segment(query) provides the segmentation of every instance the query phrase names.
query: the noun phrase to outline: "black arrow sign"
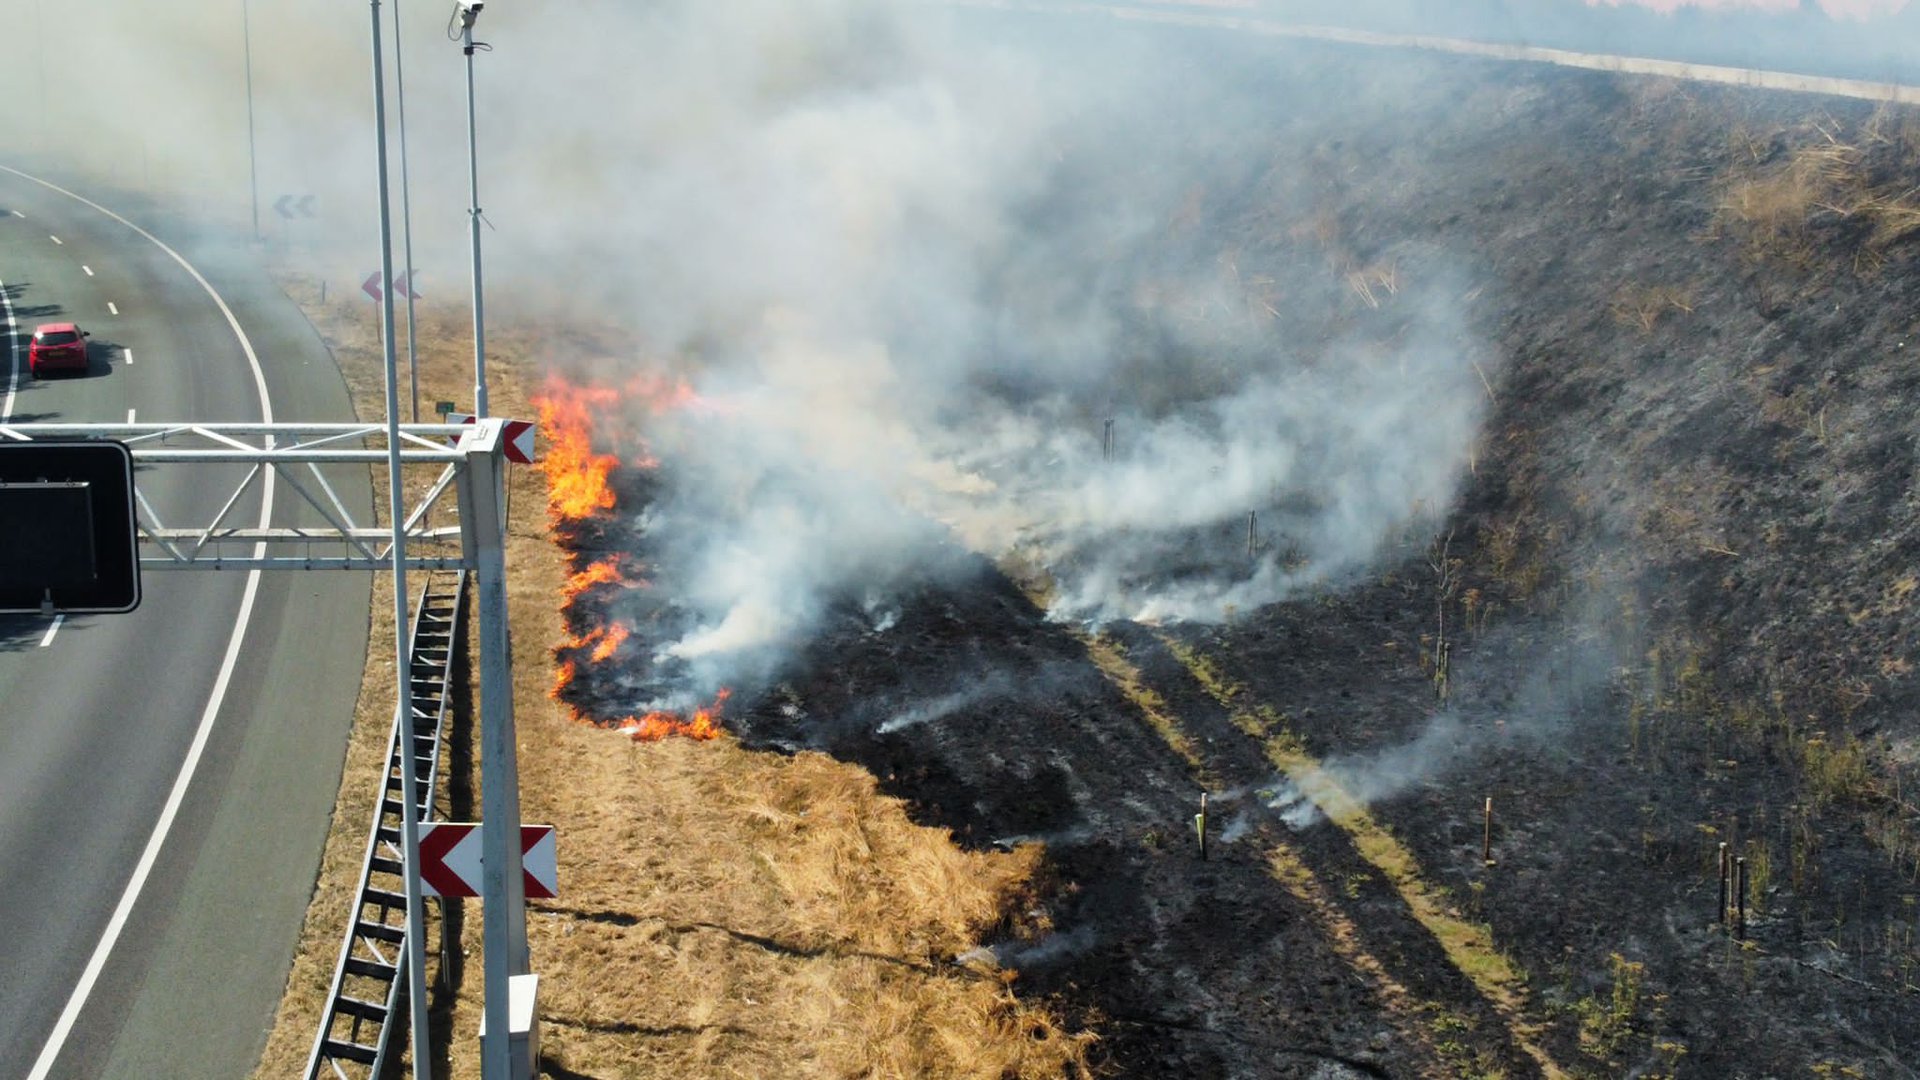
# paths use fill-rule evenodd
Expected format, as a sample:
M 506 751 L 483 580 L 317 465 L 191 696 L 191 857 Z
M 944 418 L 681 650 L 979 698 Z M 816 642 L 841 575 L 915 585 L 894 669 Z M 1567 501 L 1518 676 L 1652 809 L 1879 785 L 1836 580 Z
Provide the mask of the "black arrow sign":
M 292 220 L 296 217 L 313 218 L 317 216 L 315 209 L 316 196 L 311 194 L 301 195 L 285 194 L 274 202 L 275 212 L 284 219 Z

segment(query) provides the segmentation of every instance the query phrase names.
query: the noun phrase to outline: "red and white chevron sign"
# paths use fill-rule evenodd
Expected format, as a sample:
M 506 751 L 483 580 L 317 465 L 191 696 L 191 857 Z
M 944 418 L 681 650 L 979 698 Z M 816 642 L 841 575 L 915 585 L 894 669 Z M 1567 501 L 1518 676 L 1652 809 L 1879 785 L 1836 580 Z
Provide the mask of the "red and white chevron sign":
M 531 465 L 534 459 L 535 449 L 535 426 L 531 421 L 507 420 L 503 427 L 504 456 L 509 461 Z
M 481 894 L 482 871 L 482 830 L 478 823 L 424 823 L 419 826 L 420 872 L 423 895 L 477 897 Z M 521 830 L 523 871 L 525 895 L 530 898 L 554 898 L 557 894 L 557 862 L 554 827 L 549 825 L 522 825 Z

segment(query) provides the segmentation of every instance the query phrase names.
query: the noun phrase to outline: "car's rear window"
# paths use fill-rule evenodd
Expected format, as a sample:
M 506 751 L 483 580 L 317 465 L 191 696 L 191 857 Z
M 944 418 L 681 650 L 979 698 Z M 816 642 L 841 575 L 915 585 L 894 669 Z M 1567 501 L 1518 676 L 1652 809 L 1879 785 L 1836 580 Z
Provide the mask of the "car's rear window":
M 48 345 L 66 345 L 75 343 L 80 340 L 80 335 L 73 331 L 53 331 L 40 335 L 41 343 Z

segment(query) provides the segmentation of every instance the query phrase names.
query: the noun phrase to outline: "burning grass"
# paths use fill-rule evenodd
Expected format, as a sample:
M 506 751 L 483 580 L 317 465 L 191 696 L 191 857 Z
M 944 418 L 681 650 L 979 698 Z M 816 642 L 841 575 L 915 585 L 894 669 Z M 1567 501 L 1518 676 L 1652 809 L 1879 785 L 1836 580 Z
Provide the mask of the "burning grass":
M 491 334 L 490 393 L 500 412 L 545 420 L 543 468 L 510 474 L 512 504 L 551 506 L 547 520 L 521 513 L 508 523 L 509 609 L 516 639 L 524 643 L 514 676 L 524 819 L 558 826 L 561 900 L 529 910 L 529 938 L 541 985 L 545 1060 L 556 1075 L 621 1077 L 746 1076 L 1052 1077 L 1086 1075 L 1091 1034 L 1068 1031 L 1049 1007 L 1020 999 L 978 946 L 986 936 L 1044 933 L 1014 920 L 1042 859 L 1037 848 L 979 854 L 960 850 L 944 830 L 919 826 L 860 769 L 818 755 L 782 756 L 746 751 L 719 730 L 723 698 L 690 713 L 589 719 L 548 696 L 555 647 L 581 650 L 580 662 L 616 663 L 635 628 L 614 623 L 570 630 L 562 609 L 590 590 L 644 587 L 641 569 L 624 555 L 605 555 L 570 569 L 550 524 L 604 512 L 613 505 L 607 478 L 624 462 L 566 426 L 602 400 L 626 391 L 660 406 L 688 400 L 684 385 L 651 380 L 615 392 L 551 382 L 530 394 L 538 334 L 510 324 Z M 340 799 L 293 973 L 257 1077 L 292 1077 L 302 1069 L 336 952 L 391 715 L 392 638 L 382 636 L 385 576 L 376 581 L 372 649 Z M 285 285 L 333 347 L 363 417 L 381 412 L 377 341 L 368 310 L 351 301 L 320 304 L 317 284 L 290 276 Z M 470 346 L 460 311 L 423 305 L 421 383 L 426 398 L 461 398 Z M 436 1075 L 477 1078 L 482 976 L 478 961 L 466 964 L 453 996 L 437 995 L 438 1030 L 450 1032 Z M 477 913 L 468 914 L 464 950 L 478 958 Z

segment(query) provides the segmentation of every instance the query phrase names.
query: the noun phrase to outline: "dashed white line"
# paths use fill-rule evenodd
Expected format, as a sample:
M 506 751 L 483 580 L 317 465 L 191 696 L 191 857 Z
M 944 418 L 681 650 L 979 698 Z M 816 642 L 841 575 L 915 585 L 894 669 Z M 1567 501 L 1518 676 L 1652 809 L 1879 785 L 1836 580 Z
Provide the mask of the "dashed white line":
M 39 647 L 44 648 L 49 646 L 58 630 L 64 622 L 65 614 L 55 615 L 55 617 L 39 644 Z
M 108 303 L 108 308 L 111 314 L 116 316 L 120 314 L 116 304 L 110 301 Z
M 90 266 L 82 263 L 82 268 L 85 274 L 90 277 L 95 276 L 93 271 Z
M 136 410 L 133 408 L 129 408 L 127 415 L 127 423 L 131 425 L 131 424 L 135 423 L 136 415 Z
M 192 743 L 147 842 L 108 923 L 28 1075 L 28 1080 L 46 1080 L 72 1031 L 156 863 L 207 746 L 233 676 L 255 604 L 262 571 L 249 569 L 235 624 Z M 254 348 L 229 305 L 197 269 L 171 247 L 127 219 L 78 194 L 8 166 L 0 165 L 0 172 L 16 176 L 70 198 L 123 225 L 161 249 L 207 293 L 238 340 L 252 374 L 264 422 L 273 423 L 274 416 L 262 366 Z M 263 529 L 273 518 L 274 472 L 265 475 L 258 523 Z M 254 558 L 264 558 L 265 543 L 255 543 Z
M 130 365 L 134 362 L 133 357 L 133 350 L 130 348 L 123 348 L 122 359 L 125 364 Z
M 57 235 L 50 235 L 50 239 L 57 245 L 63 245 L 63 243 Z
M 26 216 L 23 212 L 16 210 L 12 211 L 13 216 L 24 219 Z

